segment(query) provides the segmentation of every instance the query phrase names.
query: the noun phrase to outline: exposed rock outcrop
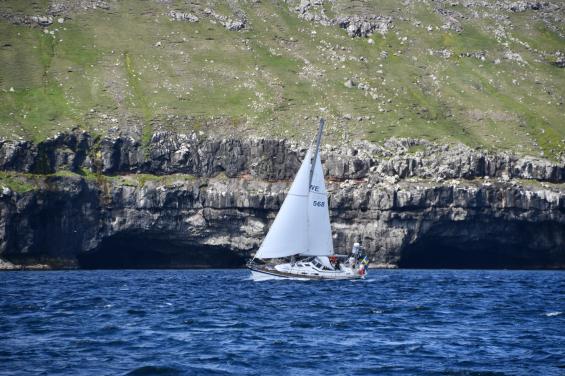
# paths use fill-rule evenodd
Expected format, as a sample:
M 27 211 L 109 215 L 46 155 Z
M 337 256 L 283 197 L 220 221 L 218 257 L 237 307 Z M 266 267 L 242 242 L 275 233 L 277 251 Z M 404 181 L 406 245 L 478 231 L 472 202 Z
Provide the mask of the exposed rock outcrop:
M 19 25 L 25 24 L 34 26 L 47 27 L 53 24 L 56 16 L 71 16 L 78 13 L 90 10 L 101 9 L 109 10 L 110 6 L 107 1 L 101 0 L 58 0 L 50 3 L 47 9 L 47 14 L 35 14 L 31 15 L 18 12 L 14 12 L 9 10 L 0 9 L 0 18 L 5 19 L 14 24 Z M 64 18 L 58 18 L 64 20 Z
M 371 16 L 346 16 L 337 18 L 336 22 L 341 28 L 345 29 L 350 37 L 366 37 L 371 35 L 376 32 L 385 35 L 392 26 L 392 18 L 381 16 L 373 15 Z
M 69 170 L 75 172 L 86 170 L 104 174 L 149 173 L 158 175 L 178 173 L 185 173 L 209 178 L 223 171 L 229 178 L 248 174 L 259 179 L 275 180 L 290 179 L 294 174 L 308 146 L 294 143 L 284 140 L 260 139 L 226 139 L 199 137 L 195 134 L 179 134 L 172 132 L 159 132 L 154 134 L 149 145 L 143 145 L 138 139 L 128 136 L 94 138 L 87 133 L 78 131 L 68 134 L 61 134 L 37 144 L 26 141 L 0 141 L 0 169 L 30 173 L 52 173 L 58 170 Z M 347 148 L 324 147 L 323 153 L 327 177 L 332 180 L 367 179 L 375 182 L 414 177 L 437 180 L 448 179 L 499 178 L 505 180 L 512 178 L 533 179 L 546 182 L 565 183 L 565 166 L 563 162 L 553 162 L 541 158 L 517 156 L 509 153 L 497 153 L 473 149 L 463 145 L 440 145 L 421 140 L 405 139 L 391 139 L 382 145 L 358 142 Z
M 105 0 L 57 0 L 52 2 L 49 6 L 48 13 L 52 15 L 67 15 L 83 11 L 99 9 L 110 10 L 110 2 Z
M 236 18 L 234 19 L 217 13 L 213 10 L 207 7 L 204 11 L 205 14 L 213 18 L 228 30 L 233 31 L 239 31 L 245 28 L 247 23 L 247 19 L 244 13 L 240 10 L 236 10 L 234 14 Z
M 193 135 L 155 134 L 150 145 L 144 147 L 128 137 L 96 140 L 84 132 L 60 136 L 40 144 L 3 142 L 0 146 L 1 168 L 21 171 L 8 173 L 28 182 L 28 189 L 4 187 L 0 196 L 0 257 L 15 263 L 54 263 L 89 266 L 133 266 L 116 262 L 117 254 L 125 260 L 160 259 L 158 266 L 204 266 L 225 259 L 232 265 L 240 264 L 256 250 L 270 225 L 305 152 L 304 147 L 281 140 L 201 139 Z M 330 205 L 336 250 L 345 253 L 353 241 L 363 241 L 374 263 L 405 266 L 565 267 L 565 197 L 563 165 L 539 159 L 489 153 L 460 146 L 442 146 L 416 140 L 391 140 L 383 145 L 361 144 L 351 149 L 325 148 L 323 161 L 329 177 Z M 31 176 L 22 172 L 52 172 L 64 169 L 83 173 L 89 169 L 96 173 Z
M 331 18 L 326 15 L 323 6 L 324 1 L 301 0 L 300 4 L 294 8 L 300 18 L 308 21 L 317 23 L 325 26 L 336 25 L 346 30 L 350 37 L 367 37 L 375 33 L 386 34 L 393 26 L 391 17 L 376 15 L 340 15 L 335 18 Z
M 198 22 L 199 18 L 191 13 L 176 11 L 170 11 L 169 14 L 169 18 L 170 16 L 171 20 L 181 21 L 194 22 Z
M 53 24 L 53 17 L 45 15 L 34 15 L 30 16 L 26 15 L 19 15 L 3 14 L 2 16 L 10 22 L 16 25 L 34 25 L 42 27 L 47 27 Z
M 561 35 L 562 31 L 552 26 L 563 19 L 562 5 L 557 2 L 541 1 L 523 1 L 501 0 L 494 1 L 472 0 L 459 1 L 447 0 L 424 1 L 420 0 L 404 0 L 401 5 L 406 8 L 424 4 L 433 7 L 443 20 L 440 30 L 449 30 L 459 33 L 463 31 L 463 24 L 466 19 L 487 17 L 496 20 L 498 25 L 502 23 L 508 24 L 509 15 L 515 13 L 532 12 L 532 18 L 543 21 L 550 28 Z M 291 1 L 291 8 L 304 20 L 327 26 L 336 25 L 347 30 L 349 37 L 367 37 L 375 33 L 385 34 L 395 27 L 393 21 L 405 21 L 410 19 L 402 15 L 393 17 L 389 16 L 372 14 L 365 9 L 363 5 L 346 7 L 334 1 L 322 0 Z M 422 20 L 415 17 L 412 21 L 418 26 L 422 25 Z M 432 31 L 433 27 L 428 24 L 427 31 Z M 326 13 L 335 13 L 336 17 L 331 17 Z

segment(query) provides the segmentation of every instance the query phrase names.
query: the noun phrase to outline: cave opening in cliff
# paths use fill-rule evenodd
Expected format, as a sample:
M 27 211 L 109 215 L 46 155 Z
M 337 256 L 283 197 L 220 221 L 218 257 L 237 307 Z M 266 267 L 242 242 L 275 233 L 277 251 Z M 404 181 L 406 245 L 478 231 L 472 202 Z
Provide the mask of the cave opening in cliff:
M 86 269 L 119 269 L 123 268 L 130 269 L 157 268 L 236 268 L 244 266 L 245 262 L 244 258 L 226 247 L 206 245 L 196 245 L 176 240 L 167 239 L 161 236 L 157 237 L 148 236 L 144 234 L 134 233 L 130 234 L 120 234 L 104 239 L 98 248 L 92 251 L 81 254 L 78 258 L 80 267 Z
M 413 243 L 405 247 L 402 251 L 398 266 L 402 268 L 449 268 L 472 269 L 524 269 L 547 268 L 562 268 L 565 264 L 565 254 L 554 245 L 551 238 L 559 230 L 556 223 L 531 224 L 520 222 L 504 222 L 491 221 L 487 222 L 450 222 L 435 226 Z

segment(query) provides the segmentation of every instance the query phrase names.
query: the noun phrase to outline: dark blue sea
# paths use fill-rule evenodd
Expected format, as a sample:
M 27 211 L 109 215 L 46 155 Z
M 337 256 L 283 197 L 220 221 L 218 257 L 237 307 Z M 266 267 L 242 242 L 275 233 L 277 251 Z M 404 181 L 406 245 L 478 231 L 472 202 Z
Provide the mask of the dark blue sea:
M 115 270 L 111 271 L 0 272 L 0 375 L 561 375 L 565 375 L 565 272 L 541 271 L 383 270 L 372 270 L 367 280 L 351 282 L 250 281 L 246 270 Z

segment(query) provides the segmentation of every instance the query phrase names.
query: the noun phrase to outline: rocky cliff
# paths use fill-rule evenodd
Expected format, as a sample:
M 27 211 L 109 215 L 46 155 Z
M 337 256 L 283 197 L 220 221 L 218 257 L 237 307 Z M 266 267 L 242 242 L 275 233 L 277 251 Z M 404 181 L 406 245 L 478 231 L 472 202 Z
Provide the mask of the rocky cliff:
M 127 267 L 239 266 L 256 251 L 285 196 L 285 192 L 305 153 L 307 145 L 272 139 L 219 139 L 195 134 L 155 133 L 148 144 L 127 136 L 95 137 L 79 130 L 35 144 L 27 141 L 0 142 L 1 193 L 0 198 L 0 258 L 16 264 L 45 264 L 54 266 Z M 565 164 L 547 160 L 472 149 L 462 145 L 441 145 L 414 139 L 392 139 L 382 144 L 359 142 L 343 148 L 323 146 L 323 163 L 329 182 L 331 216 L 336 250 L 345 253 L 354 241 L 361 241 L 368 250 L 373 263 L 385 266 L 418 267 L 542 267 L 561 268 L 565 266 Z
M 562 1 L 406 0 L 400 1 L 292 0 L 283 1 L 55 0 L 32 1 L 2 0 L 0 8 L 0 270 L 14 264 L 93 267 L 190 266 L 238 266 L 255 251 L 266 232 L 305 153 L 310 132 L 304 125 L 323 115 L 327 120 L 323 161 L 330 184 L 330 207 L 337 251 L 345 252 L 355 240 L 364 242 L 374 264 L 399 266 L 504 267 L 563 267 L 564 259 L 565 130 L 563 112 L 565 93 L 565 8 Z

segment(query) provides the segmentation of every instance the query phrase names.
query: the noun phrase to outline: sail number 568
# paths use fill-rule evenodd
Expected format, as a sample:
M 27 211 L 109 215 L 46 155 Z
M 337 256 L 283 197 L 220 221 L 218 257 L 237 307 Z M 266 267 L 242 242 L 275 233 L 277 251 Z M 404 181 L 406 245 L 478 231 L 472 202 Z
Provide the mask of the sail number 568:
M 313 202 L 313 206 L 318 207 L 323 207 L 325 206 L 325 202 L 323 201 L 318 201 L 314 200 Z

